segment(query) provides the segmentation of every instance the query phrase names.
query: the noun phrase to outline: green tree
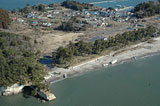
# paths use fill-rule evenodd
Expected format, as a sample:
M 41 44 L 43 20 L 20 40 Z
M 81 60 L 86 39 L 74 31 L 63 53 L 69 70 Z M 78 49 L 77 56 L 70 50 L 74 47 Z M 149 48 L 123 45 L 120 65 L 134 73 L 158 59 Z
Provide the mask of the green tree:
M 26 83 L 32 82 L 33 85 L 41 82 L 45 79 L 44 78 L 45 73 L 43 68 L 37 61 L 38 57 L 31 51 L 33 51 L 31 47 L 29 45 L 29 41 L 26 41 L 23 36 L 21 36 L 9 33 L 1 32 L 0 33 L 0 86 L 10 86 L 16 83 L 23 84 L 28 84 Z M 13 44 L 13 42 L 17 42 L 17 45 Z M 18 43 L 18 41 L 21 41 L 21 43 Z
M 62 47 L 58 48 L 56 52 L 54 52 L 52 57 L 55 62 L 55 64 L 59 64 L 59 65 L 63 64 L 67 64 L 71 62 L 72 58 L 73 60 L 75 56 L 81 56 L 93 54 L 99 54 L 103 52 L 104 50 L 109 49 L 115 50 L 120 48 L 124 47 L 130 43 L 138 42 L 143 41 L 145 41 L 151 38 L 151 37 L 157 30 L 156 28 L 152 26 L 148 26 L 147 28 L 141 28 L 136 31 L 131 31 L 125 32 L 122 34 L 117 34 L 117 35 L 113 37 L 109 37 L 107 40 L 99 39 L 101 40 L 96 40 L 94 43 L 81 41 L 74 43 L 70 42 L 66 47 Z
M 11 21 L 10 17 L 9 16 L 8 11 L 4 10 L 0 8 L 0 28 L 8 29 L 8 26 Z
M 43 11 L 44 13 L 45 9 L 45 5 L 41 4 L 38 6 L 38 11 Z

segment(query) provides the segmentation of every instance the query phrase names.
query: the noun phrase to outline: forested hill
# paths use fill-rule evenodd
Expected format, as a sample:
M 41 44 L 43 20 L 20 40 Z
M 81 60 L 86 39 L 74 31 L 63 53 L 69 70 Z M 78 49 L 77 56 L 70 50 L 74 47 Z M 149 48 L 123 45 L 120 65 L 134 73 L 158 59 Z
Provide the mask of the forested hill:
M 29 38 L 22 36 L 9 33 L 1 32 L 0 33 L 0 86 L 8 86 L 12 85 L 16 83 L 24 84 L 32 82 L 33 85 L 37 85 L 41 83 L 44 77 L 44 71 L 42 67 L 37 61 L 37 55 L 32 50 L 29 42 Z
M 82 3 L 75 1 L 70 0 L 72 1 L 68 0 L 67 0 L 63 2 L 62 5 L 63 6 L 67 8 L 69 8 L 75 10 L 89 9 L 93 8 L 93 5 L 92 4 Z
M 9 17 L 8 11 L 4 10 L 0 8 L 0 28 L 1 28 L 7 29 L 8 27 L 8 25 L 11 21 Z
M 133 10 L 132 10 L 135 15 L 137 18 L 141 18 L 153 16 L 157 14 L 160 14 L 160 0 L 155 2 L 151 1 L 150 1 L 138 4 Z
M 85 21 L 80 21 L 82 20 L 78 19 L 79 18 L 74 16 L 70 18 L 67 22 L 63 22 L 61 25 L 54 29 L 59 30 L 65 31 L 68 32 L 74 31 L 72 32 L 80 31 L 84 31 L 88 29 L 90 27 L 92 27 L 92 25 L 91 25 Z

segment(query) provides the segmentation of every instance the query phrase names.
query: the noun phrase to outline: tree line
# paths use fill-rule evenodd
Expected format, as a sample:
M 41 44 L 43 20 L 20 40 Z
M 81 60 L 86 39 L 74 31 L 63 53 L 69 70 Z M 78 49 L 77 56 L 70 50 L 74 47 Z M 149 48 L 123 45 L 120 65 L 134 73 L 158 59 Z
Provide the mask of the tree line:
M 149 1 L 147 2 L 141 3 L 139 4 L 132 10 L 135 15 L 137 18 L 141 18 L 153 16 L 157 14 L 160 14 L 160 1 L 158 2 L 159 1 L 153 2 L 154 1 Z
M 73 32 L 71 31 L 75 32 L 80 31 L 84 31 L 88 29 L 90 26 L 91 28 L 91 25 L 85 21 L 78 19 L 79 18 L 74 16 L 72 17 L 66 22 L 62 22 L 62 24 L 56 28 L 54 29 L 56 30 L 60 30 L 68 32 Z
M 8 29 L 8 26 L 11 21 L 10 17 L 9 16 L 8 11 L 4 10 L 0 8 L 0 28 Z
M 81 10 L 86 9 L 90 9 L 94 6 L 92 4 L 82 3 L 75 1 L 71 0 L 67 0 L 63 2 L 62 5 L 63 6 L 67 8 L 69 8 L 75 10 Z
M 22 84 L 26 84 L 31 82 L 34 85 L 42 85 L 41 83 L 44 79 L 44 77 L 45 73 L 43 68 L 37 60 L 38 60 L 38 52 L 33 52 L 32 48 L 29 42 L 29 38 L 22 36 L 10 33 L 2 32 L 0 32 L 0 86 L 10 86 L 16 83 Z
M 118 49 L 124 47 L 129 44 L 132 43 L 139 41 L 144 41 L 150 39 L 152 35 L 156 32 L 156 28 L 152 26 L 148 26 L 147 28 L 143 28 L 139 29 L 136 31 L 129 31 L 122 34 L 118 34 L 114 37 L 110 37 L 106 40 L 100 39 L 101 40 L 96 40 L 94 43 L 90 42 L 86 42 L 82 41 L 82 40 L 76 43 L 69 42 L 71 43 L 65 47 L 60 47 L 55 51 L 57 52 L 53 52 L 52 57 L 56 65 L 63 65 L 68 64 L 69 67 L 69 65 L 76 56 L 80 56 L 89 55 L 99 54 L 108 49 Z
M 18 11 L 22 13 L 27 14 L 35 10 L 37 11 L 41 11 L 42 12 L 46 11 L 46 5 L 42 4 L 30 6 L 31 5 L 27 4 L 26 7 L 19 9 Z M 11 11 L 14 12 L 16 11 Z

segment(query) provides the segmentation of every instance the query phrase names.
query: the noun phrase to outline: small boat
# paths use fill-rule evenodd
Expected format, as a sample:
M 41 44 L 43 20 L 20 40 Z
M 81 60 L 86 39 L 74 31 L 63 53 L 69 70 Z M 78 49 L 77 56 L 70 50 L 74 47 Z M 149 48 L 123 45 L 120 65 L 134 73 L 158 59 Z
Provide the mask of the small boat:
M 110 64 L 114 64 L 118 61 L 116 60 L 114 60 L 110 62 Z
M 132 58 L 136 60 L 137 59 L 136 56 L 132 56 L 134 57 Z
M 107 64 L 103 64 L 103 67 L 110 65 L 106 63 Z
M 121 8 L 123 6 L 121 5 L 116 5 L 116 7 Z

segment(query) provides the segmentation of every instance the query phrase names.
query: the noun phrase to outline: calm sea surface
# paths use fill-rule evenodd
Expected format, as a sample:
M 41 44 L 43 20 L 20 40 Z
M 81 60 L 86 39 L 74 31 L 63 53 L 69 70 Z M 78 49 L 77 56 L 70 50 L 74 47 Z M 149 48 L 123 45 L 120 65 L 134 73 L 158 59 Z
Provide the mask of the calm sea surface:
M 35 5 L 33 4 L 43 3 L 47 4 L 52 3 L 60 3 L 66 0 L 0 0 L 0 8 L 7 9 L 15 9 L 24 7 L 26 4 Z M 106 3 L 96 4 L 96 6 L 106 7 L 115 6 L 118 4 L 128 6 L 134 6 L 139 3 L 146 1 L 148 0 L 116 0 L 117 2 Z M 93 2 L 108 1 L 113 1 L 111 0 L 74 0 L 76 1 L 89 3 Z M 156 0 L 151 0 L 154 1 L 158 1 Z
M 72 78 L 68 79 L 55 83 L 51 85 L 51 90 L 53 91 L 57 98 L 55 101 L 48 102 L 42 105 L 37 99 L 32 97 L 26 98 L 21 94 L 13 96 L 3 97 L 0 96 L 0 106 L 160 106 L 160 55 L 156 55 L 158 56 L 149 57 L 135 61 L 127 63 L 113 67 L 108 68 L 99 70 L 95 70 L 94 72 L 90 72 L 82 76 Z M 0 0 L 0 8 L 8 9 L 12 9 L 25 6 L 28 3 L 32 5 L 38 3 L 46 3 L 46 4 L 54 2 L 61 2 L 64 0 Z M 129 6 L 134 6 L 139 3 L 146 0 L 129 0 L 124 2 L 109 3 L 97 4 L 97 6 L 107 7 L 110 6 L 114 6 L 118 4 Z M 76 0 L 82 2 L 89 2 L 102 1 L 104 0 Z
M 104 69 L 98 70 L 93 71 L 95 72 L 90 72 L 82 76 L 72 78 L 68 79 L 55 83 L 51 85 L 51 90 L 53 91 L 57 98 L 55 101 L 48 102 L 44 104 L 42 104 L 36 99 L 32 97 L 28 98 L 24 98 L 22 94 L 19 94 L 14 96 L 2 97 L 0 95 L 0 106 L 160 106 L 160 55 L 156 55 L 158 56 L 149 57 L 141 59 L 127 63 Z

